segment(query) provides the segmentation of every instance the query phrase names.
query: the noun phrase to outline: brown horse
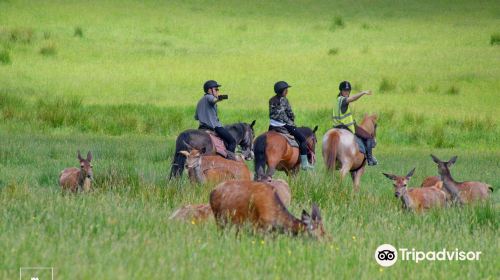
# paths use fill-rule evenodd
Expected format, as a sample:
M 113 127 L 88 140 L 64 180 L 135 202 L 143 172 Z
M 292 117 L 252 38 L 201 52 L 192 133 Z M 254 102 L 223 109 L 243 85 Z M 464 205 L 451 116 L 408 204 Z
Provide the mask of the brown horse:
M 346 129 L 341 129 L 333 128 L 326 132 L 325 136 L 323 138 L 323 157 L 328 170 L 340 169 L 341 179 L 342 181 L 350 171 L 353 182 L 354 190 L 359 192 L 360 179 L 365 170 L 366 160 L 365 155 L 361 153 L 355 139 L 355 135 Z M 375 138 L 376 136 L 376 129 L 377 115 L 365 116 L 364 118 L 359 126 Z
M 283 135 L 277 132 L 272 131 L 268 131 L 256 138 L 254 144 L 254 162 L 255 172 L 254 179 L 258 181 L 270 180 L 274 174 L 276 170 L 284 171 L 289 175 L 293 175 L 297 173 L 300 166 L 299 153 L 299 149 L 291 146 Z M 315 133 L 319 127 L 317 126 L 313 129 L 306 127 L 299 127 L 296 129 L 303 134 L 306 139 L 308 152 L 308 163 L 315 164 L 315 148 L 317 141 Z M 265 170 L 267 164 L 267 173 Z

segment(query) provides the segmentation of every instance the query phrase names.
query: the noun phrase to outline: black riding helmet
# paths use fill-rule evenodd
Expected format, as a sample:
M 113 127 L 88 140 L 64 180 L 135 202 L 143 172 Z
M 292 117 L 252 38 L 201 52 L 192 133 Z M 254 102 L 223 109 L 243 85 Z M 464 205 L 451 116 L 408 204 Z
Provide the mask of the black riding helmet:
M 222 86 L 215 81 L 213 80 L 209 80 L 205 82 L 203 88 L 204 88 L 204 92 L 207 93 L 210 88 L 220 87 Z
M 283 81 L 279 81 L 275 83 L 274 87 L 274 91 L 276 94 L 280 94 L 287 88 L 292 87 L 287 82 Z
M 342 81 L 339 85 L 339 89 L 340 91 L 345 90 L 349 90 L 349 92 L 352 88 L 351 84 L 349 83 L 351 82 L 346 81 Z

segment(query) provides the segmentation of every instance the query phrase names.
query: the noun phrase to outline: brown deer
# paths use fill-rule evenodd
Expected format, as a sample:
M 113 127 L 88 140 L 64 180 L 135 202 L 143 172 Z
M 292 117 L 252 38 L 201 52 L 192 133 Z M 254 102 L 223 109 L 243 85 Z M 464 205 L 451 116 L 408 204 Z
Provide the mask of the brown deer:
M 205 204 L 186 205 L 178 209 L 171 215 L 169 219 L 170 219 L 188 222 L 199 223 L 207 220 L 211 217 L 213 213 L 209 203 Z M 286 181 L 279 179 L 264 182 L 272 187 L 278 195 L 285 206 L 289 206 L 291 199 L 291 194 L 290 189 Z M 243 180 L 234 180 L 232 181 L 227 181 L 226 185 L 230 184 L 237 185 L 244 185 L 248 186 L 259 182 Z
M 297 219 L 289 212 L 276 191 L 269 185 L 264 182 L 255 182 L 249 185 L 238 184 L 228 181 L 220 184 L 210 193 L 210 204 L 217 224 L 220 230 L 231 224 L 237 226 L 238 232 L 241 226 L 247 222 L 251 223 L 255 229 L 264 232 L 274 231 L 275 230 L 296 235 L 300 233 L 306 233 L 314 237 L 320 238 L 325 236 L 325 232 L 322 221 L 319 208 L 313 203 L 311 216 L 304 210 L 303 210 L 301 219 Z
M 441 190 L 435 187 L 415 188 L 407 189 L 407 185 L 414 173 L 415 169 L 414 167 L 406 176 L 397 176 L 391 174 L 383 173 L 386 177 L 392 180 L 395 190 L 395 196 L 401 199 L 403 208 L 405 209 L 412 210 L 419 212 L 435 207 L 441 207 L 445 206 L 446 202 L 446 194 Z
M 493 189 L 490 185 L 480 182 L 469 181 L 463 182 L 458 182 L 453 179 L 450 172 L 449 167 L 453 165 L 457 161 L 457 156 L 452 157 L 448 162 L 441 161 L 440 159 L 435 156 L 431 154 L 433 161 L 437 164 L 438 172 L 440 176 L 443 183 L 443 187 L 450 195 L 453 200 L 454 201 L 460 204 L 469 203 L 473 202 L 487 199 L 493 190 Z
M 442 189 L 443 185 L 443 183 L 440 178 L 441 177 L 435 176 L 429 176 L 424 179 L 420 187 L 434 187 L 440 189 Z
M 68 190 L 72 192 L 83 191 L 89 191 L 92 189 L 93 173 L 91 161 L 92 161 L 92 155 L 90 151 L 88 152 L 86 160 L 81 157 L 80 151 L 78 151 L 77 157 L 80 163 L 80 169 L 73 167 L 67 168 L 60 172 L 59 181 L 62 190 Z
M 205 183 L 207 182 L 213 184 L 221 182 L 225 180 L 232 179 L 250 180 L 251 174 L 249 169 L 243 161 L 228 160 L 220 156 L 212 155 L 203 155 L 204 151 L 200 151 L 193 148 L 190 152 L 184 151 L 178 152 L 187 157 L 186 158 L 186 167 L 190 179 L 192 183 Z

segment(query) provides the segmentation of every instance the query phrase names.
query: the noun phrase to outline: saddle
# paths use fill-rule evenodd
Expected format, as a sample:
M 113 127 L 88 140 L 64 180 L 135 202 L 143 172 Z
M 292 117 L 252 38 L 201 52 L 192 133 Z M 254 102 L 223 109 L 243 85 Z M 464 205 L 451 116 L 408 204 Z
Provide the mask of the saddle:
M 333 127 L 339 129 L 344 129 L 354 134 L 354 137 L 357 144 L 360 152 L 366 155 L 366 145 L 364 139 L 360 137 L 351 131 L 347 126 L 343 125 L 341 125 Z
M 285 138 L 290 146 L 298 148 L 299 146 L 298 142 L 295 140 L 294 136 L 289 133 L 285 128 L 281 127 L 274 127 L 269 131 L 273 131 L 278 133 L 285 137 Z
M 224 141 L 213 131 L 209 130 L 205 130 L 205 131 L 209 136 L 211 140 L 214 145 L 216 153 L 220 155 L 225 158 L 227 158 L 228 152 L 225 145 Z

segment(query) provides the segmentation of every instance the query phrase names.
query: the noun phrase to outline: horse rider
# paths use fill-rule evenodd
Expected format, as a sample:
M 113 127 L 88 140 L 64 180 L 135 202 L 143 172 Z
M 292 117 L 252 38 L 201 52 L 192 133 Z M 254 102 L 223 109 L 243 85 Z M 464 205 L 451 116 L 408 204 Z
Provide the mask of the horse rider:
M 351 111 L 349 107 L 350 103 L 357 101 L 360 98 L 365 95 L 371 95 L 372 91 L 363 91 L 351 96 L 350 96 L 352 85 L 347 81 L 342 81 L 339 85 L 339 92 L 337 102 L 333 108 L 333 115 L 334 127 L 337 128 L 347 129 L 363 140 L 366 147 L 366 155 L 367 161 L 369 166 L 377 165 L 378 163 L 376 159 L 372 154 L 372 150 L 375 146 L 374 136 L 370 134 L 356 124 Z
M 306 170 L 314 169 L 314 166 L 309 163 L 307 156 L 307 144 L 306 139 L 303 134 L 299 131 L 297 129 L 294 122 L 295 116 L 287 98 L 288 90 L 291 86 L 285 81 L 280 81 L 274 84 L 274 92 L 277 94 L 269 100 L 270 123 L 269 130 L 279 131 L 283 128 L 295 138 L 299 145 L 300 161 L 301 169 Z
M 196 108 L 196 112 L 194 118 L 199 121 L 199 129 L 210 130 L 215 132 L 223 141 L 228 151 L 227 156 L 228 159 L 236 160 L 235 154 L 236 142 L 234 138 L 223 126 L 219 120 L 217 110 L 217 103 L 227 98 L 227 95 L 220 95 L 219 90 L 220 84 L 213 80 L 205 81 L 203 88 L 204 90 L 204 96 L 199 101 Z

